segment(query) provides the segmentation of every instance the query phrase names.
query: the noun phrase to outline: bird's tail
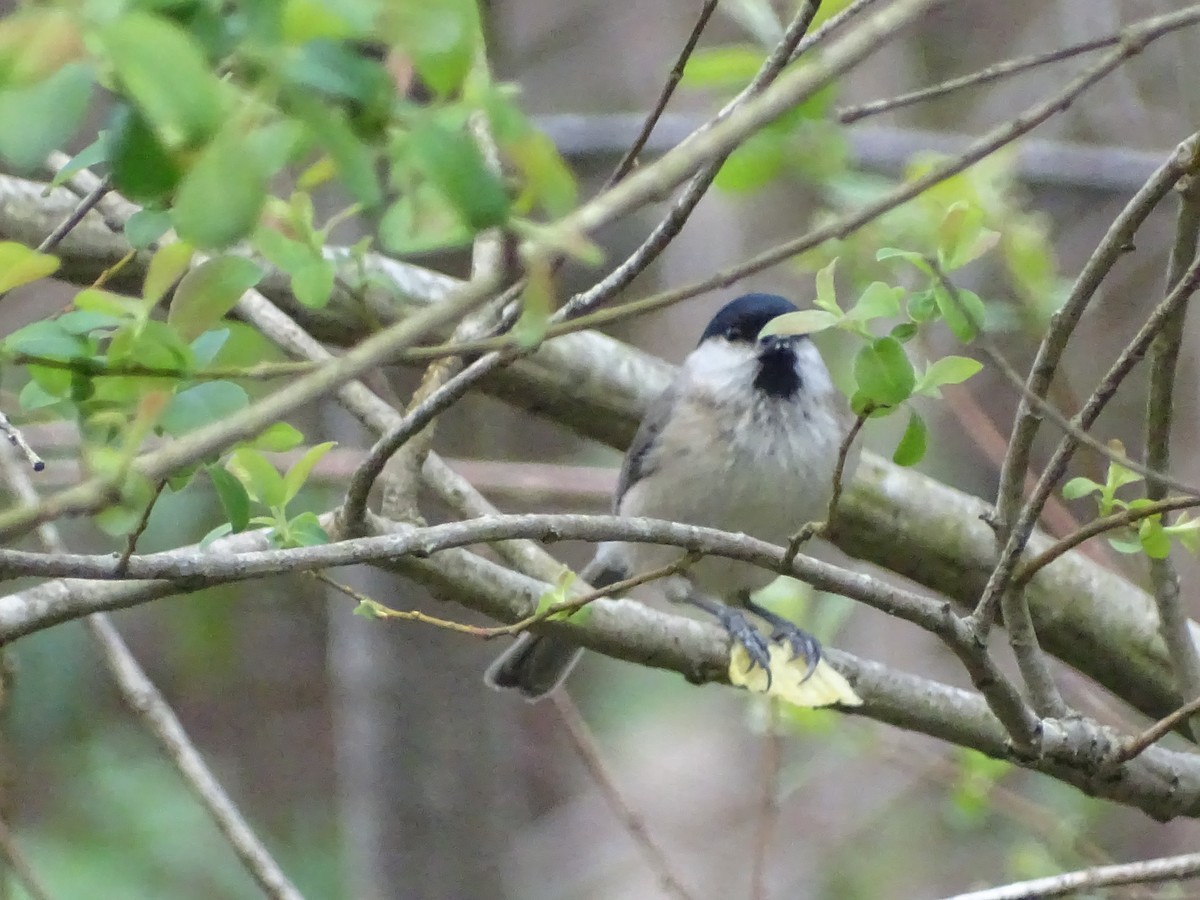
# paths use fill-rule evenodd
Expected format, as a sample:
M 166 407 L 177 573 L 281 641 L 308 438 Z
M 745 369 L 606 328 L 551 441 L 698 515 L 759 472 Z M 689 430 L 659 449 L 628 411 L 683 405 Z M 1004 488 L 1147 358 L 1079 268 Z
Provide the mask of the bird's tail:
M 538 700 L 556 688 L 568 675 L 582 654 L 582 647 L 558 637 L 528 633 L 519 634 L 514 644 L 498 656 L 484 673 L 484 683 L 497 690 L 515 690 L 530 702 Z M 595 558 L 581 573 L 581 577 L 595 589 L 606 587 L 626 577 L 622 569 L 599 563 Z

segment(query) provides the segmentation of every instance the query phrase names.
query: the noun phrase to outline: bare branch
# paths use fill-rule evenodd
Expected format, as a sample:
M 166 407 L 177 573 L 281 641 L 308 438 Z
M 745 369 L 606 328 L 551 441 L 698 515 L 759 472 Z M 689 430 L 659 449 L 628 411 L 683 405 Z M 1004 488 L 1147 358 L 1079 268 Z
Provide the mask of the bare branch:
M 1100 866 L 1059 875 L 1010 884 L 1005 886 L 955 895 L 947 900 L 1030 900 L 1034 898 L 1057 897 L 1091 889 L 1133 884 L 1152 884 L 1167 881 L 1181 881 L 1200 876 L 1200 853 L 1129 863 Z
M 655 873 L 664 894 L 679 900 L 691 900 L 692 896 L 674 873 L 663 850 L 652 837 L 644 821 L 623 797 L 611 773 L 605 765 L 590 729 L 570 697 L 562 689 L 551 693 L 551 701 L 564 725 L 571 744 L 598 788 L 606 803 L 638 847 L 651 870 Z
M 1171 438 L 1177 365 L 1187 310 L 1185 302 L 1168 317 L 1151 346 L 1150 381 L 1146 414 L 1146 461 L 1156 471 L 1169 472 L 1171 467 Z M 1160 619 L 1160 629 L 1172 660 L 1179 691 L 1185 697 L 1200 696 L 1200 655 L 1189 631 L 1187 609 L 1180 596 L 1179 576 L 1169 556 L 1149 559 L 1150 575 Z M 1166 291 L 1172 290 L 1186 277 L 1189 264 L 1196 256 L 1200 227 L 1200 184 L 1193 173 L 1184 177 L 1179 184 L 1180 203 L 1166 281 Z M 1147 479 L 1146 496 L 1152 501 L 1166 497 L 1168 486 L 1157 476 Z

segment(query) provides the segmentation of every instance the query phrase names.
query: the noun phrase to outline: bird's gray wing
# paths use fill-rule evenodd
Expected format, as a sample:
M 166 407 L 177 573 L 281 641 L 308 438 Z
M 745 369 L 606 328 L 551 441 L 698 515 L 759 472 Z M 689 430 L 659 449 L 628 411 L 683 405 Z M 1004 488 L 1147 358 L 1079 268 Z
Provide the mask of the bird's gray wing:
M 621 469 L 613 502 L 613 511 L 619 511 L 622 498 L 632 486 L 656 470 L 659 464 L 658 439 L 675 405 L 678 393 L 677 384 L 673 382 L 651 403 L 627 452 Z

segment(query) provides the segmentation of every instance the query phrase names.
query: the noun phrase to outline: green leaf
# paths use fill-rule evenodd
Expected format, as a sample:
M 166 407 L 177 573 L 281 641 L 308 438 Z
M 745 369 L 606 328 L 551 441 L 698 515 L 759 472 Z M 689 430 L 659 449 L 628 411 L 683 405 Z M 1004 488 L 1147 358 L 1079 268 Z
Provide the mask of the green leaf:
M 224 346 L 231 333 L 230 329 L 226 328 L 207 330 L 191 342 L 190 346 L 196 366 L 202 367 L 209 365 Z
M 882 282 L 877 281 L 868 285 L 858 301 L 846 316 L 862 321 L 868 321 L 873 319 L 896 316 L 900 311 L 900 300 L 906 293 L 904 288 L 890 286 Z
M 21 409 L 28 411 L 38 410 L 53 406 L 62 402 L 64 397 L 60 394 L 55 394 L 48 391 L 36 381 L 30 379 L 19 393 L 18 402 Z
M 139 108 L 166 148 L 177 149 L 200 144 L 216 133 L 224 120 L 220 81 L 211 70 L 203 52 L 190 36 L 168 20 L 148 13 L 130 12 L 118 19 L 101 33 L 101 41 L 111 60 L 126 94 Z
M 314 513 L 306 511 L 299 514 L 288 522 L 288 531 L 291 538 L 291 543 L 296 546 L 316 546 L 330 543 L 329 535 L 320 524 L 318 516 Z
M 368 210 L 378 206 L 383 196 L 376 169 L 376 155 L 374 150 L 359 139 L 350 127 L 342 110 L 330 109 L 310 97 L 301 96 L 293 99 L 294 114 L 308 125 L 317 141 L 323 146 L 335 163 L 342 181 L 356 199 Z
M 917 335 L 919 329 L 915 322 L 904 322 L 894 326 L 891 330 L 891 336 L 903 343 L 907 342 Z
M 380 242 L 387 251 L 400 255 L 418 254 L 434 250 L 470 244 L 473 233 L 462 221 L 458 213 L 440 193 L 429 184 L 423 183 L 414 191 L 400 198 L 388 208 L 379 225 Z
M 752 45 L 733 45 L 720 47 L 697 49 L 687 60 L 680 85 L 695 88 L 740 88 L 749 82 L 757 73 L 765 58 L 762 48 Z
M 839 317 L 843 314 L 836 297 L 836 290 L 834 277 L 837 259 L 835 258 L 817 272 L 815 279 L 816 298 L 814 302 L 817 307 Z
M 292 273 L 292 290 L 297 300 L 307 307 L 316 309 L 323 308 L 327 305 L 332 294 L 336 273 L 334 263 L 315 254 L 306 265 L 302 266 Z
M 928 436 L 926 424 L 922 418 L 917 412 L 913 411 L 910 416 L 909 422 L 893 455 L 893 462 L 901 466 L 913 466 L 922 460 L 926 453 Z
M 508 217 L 510 202 L 502 182 L 489 170 L 481 153 L 472 137 L 464 131 L 452 129 L 431 121 L 409 134 L 409 145 L 424 172 L 462 217 L 464 222 L 472 229 L 477 231 L 503 224 Z
M 32 323 L 14 332 L 4 339 L 4 346 L 9 352 L 35 356 L 67 360 L 88 356 L 88 347 L 85 341 L 65 329 L 55 320 L 48 319 Z
M 96 288 L 88 288 L 79 292 L 74 299 L 73 304 L 77 309 L 94 311 L 119 317 L 132 318 L 139 318 L 145 311 L 145 304 L 141 301 Z
M 318 37 L 307 42 L 289 54 L 283 67 L 286 79 L 294 86 L 336 99 L 352 101 L 359 107 L 376 108 L 387 107 L 393 96 L 392 83 L 384 68 L 345 43 Z
M 381 14 L 381 30 L 404 50 L 413 61 L 418 72 L 431 89 L 443 97 L 460 89 L 471 68 L 480 39 L 481 27 L 476 0 L 442 0 L 434 4 L 423 0 L 397 0 L 384 5 Z
M 769 321 L 758 334 L 758 339 L 777 334 L 790 335 L 800 335 L 816 333 L 837 325 L 840 317 L 824 310 L 810 309 L 783 314 Z
M 285 504 L 285 487 L 283 477 L 273 465 L 258 451 L 244 446 L 234 451 L 225 467 L 245 485 L 251 497 L 272 508 L 282 508 Z
M 71 334 L 79 336 L 88 336 L 94 332 L 116 328 L 124 324 L 126 320 L 123 316 L 116 316 L 102 312 L 82 310 L 73 310 L 57 317 L 56 321 L 61 328 Z
M 56 272 L 61 262 L 57 257 L 39 252 L 19 243 L 11 241 L 0 242 L 0 292 L 5 292 L 48 276 Z
M 521 172 L 525 186 L 519 205 L 525 212 L 535 203 L 552 217 L 562 217 L 574 207 L 577 197 L 577 185 L 573 174 L 562 158 L 552 140 L 542 132 L 530 129 L 518 139 L 503 145 L 506 154 Z
M 199 543 L 199 549 L 202 551 L 206 550 L 217 540 L 228 535 L 233 532 L 232 524 L 227 522 L 217 526 L 205 535 Z
M 142 209 L 133 214 L 125 223 L 124 230 L 127 240 L 136 249 L 147 249 L 161 238 L 171 227 L 171 219 L 169 214 L 166 210 Z
M 967 357 L 955 356 L 946 356 L 931 363 L 915 386 L 914 393 L 932 394 L 941 385 L 962 383 L 982 370 L 982 364 L 976 360 Z
M 775 179 L 783 169 L 786 159 L 785 136 L 774 130 L 764 130 L 750 136 L 732 152 L 721 166 L 713 182 L 718 189 L 733 192 L 748 192 L 760 189 Z
M 880 338 L 861 348 L 855 359 L 854 372 L 859 390 L 877 404 L 884 406 L 894 406 L 904 401 L 911 395 L 916 379 L 912 366 L 899 341 L 889 336 Z
M 188 269 L 194 254 L 193 246 L 183 241 L 176 241 L 160 248 L 151 259 L 144 281 L 142 294 L 144 299 L 150 303 L 157 303 Z
M 900 259 L 909 263 L 928 275 L 934 275 L 934 270 L 922 254 L 889 247 L 878 250 L 876 254 L 876 260 L 881 262 L 892 259 Z
M 31 85 L 0 91 L 0 153 L 14 168 L 28 171 L 43 163 L 48 153 L 62 147 L 77 131 L 87 110 L 91 94 L 92 78 L 90 67 L 82 63 L 73 63 L 63 67 L 45 80 Z
M 211 259 L 192 269 L 185 275 L 174 294 L 168 315 L 168 323 L 176 328 L 186 341 L 193 339 L 217 324 L 236 304 L 242 295 L 259 281 L 263 272 L 256 264 L 246 258 L 235 256 L 223 256 Z
M 256 449 L 269 452 L 284 452 L 300 445 L 304 440 L 304 435 L 297 429 L 285 422 L 276 422 L 266 428 L 250 442 L 250 446 Z
M 935 302 L 947 326 L 957 339 L 964 343 L 970 342 L 977 334 L 976 323 L 969 314 L 960 292 L 956 291 L 959 302 L 955 302 L 955 297 L 942 284 L 938 284 L 933 287 L 933 294 Z
M 1165 531 L 1161 521 L 1161 516 L 1154 516 L 1144 519 L 1139 525 L 1138 534 L 1141 545 L 1147 555 L 1154 559 L 1165 559 L 1170 555 L 1171 545 L 1170 538 Z
M 113 184 L 123 194 L 136 202 L 146 204 L 163 201 L 172 193 L 182 177 L 181 167 L 164 146 L 146 120 L 137 110 L 123 103 L 117 103 L 107 133 L 107 154 L 111 163 Z
M 308 478 L 312 470 L 322 457 L 336 446 L 336 442 L 327 442 L 311 447 L 289 470 L 283 480 L 284 495 L 283 505 L 289 503 L 299 492 Z
M 60 186 L 84 169 L 105 162 L 109 160 L 107 134 L 102 131 L 94 141 L 70 159 L 63 167 L 59 169 L 50 183 L 52 187 Z
M 1126 554 L 1137 554 L 1143 552 L 1143 547 L 1139 538 L 1132 538 L 1113 537 L 1111 536 L 1107 539 L 1110 546 L 1119 553 Z
M 180 237 L 201 248 L 220 249 L 227 247 L 250 234 L 257 224 L 267 193 L 267 176 L 257 156 L 248 150 L 245 142 L 233 130 L 226 130 L 210 143 L 183 178 L 176 193 L 171 218 Z
M 208 465 L 206 469 L 221 502 L 232 532 L 240 532 L 248 526 L 250 507 L 250 499 L 241 482 L 226 470 L 216 465 Z
M 1068 481 L 1062 488 L 1062 494 L 1065 499 L 1070 500 L 1076 500 L 1102 490 L 1101 485 L 1092 480 L 1085 477 L 1077 477 Z
M 913 291 L 908 297 L 906 305 L 907 312 L 911 320 L 915 323 L 922 323 L 932 320 L 938 307 L 932 290 Z
M 224 418 L 246 407 L 250 399 L 244 388 L 233 382 L 216 380 L 201 383 L 178 392 L 171 399 L 159 423 L 161 428 L 169 435 L 177 437 Z

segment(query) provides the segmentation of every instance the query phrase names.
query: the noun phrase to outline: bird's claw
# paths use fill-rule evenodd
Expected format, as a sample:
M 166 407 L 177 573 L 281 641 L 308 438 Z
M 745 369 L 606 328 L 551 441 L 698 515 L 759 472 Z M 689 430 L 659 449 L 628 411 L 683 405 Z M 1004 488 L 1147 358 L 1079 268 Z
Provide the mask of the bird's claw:
M 794 657 L 801 657 L 806 661 L 807 667 L 801 682 L 806 681 L 813 675 L 821 659 L 822 651 L 820 642 L 812 635 L 797 626 L 788 623 L 776 625 L 771 635 L 771 640 L 790 646 Z
M 766 675 L 768 691 L 771 685 L 770 653 L 768 642 L 750 622 L 740 610 L 726 607 L 718 615 L 720 623 L 732 640 L 744 647 L 752 664 L 761 667 Z

